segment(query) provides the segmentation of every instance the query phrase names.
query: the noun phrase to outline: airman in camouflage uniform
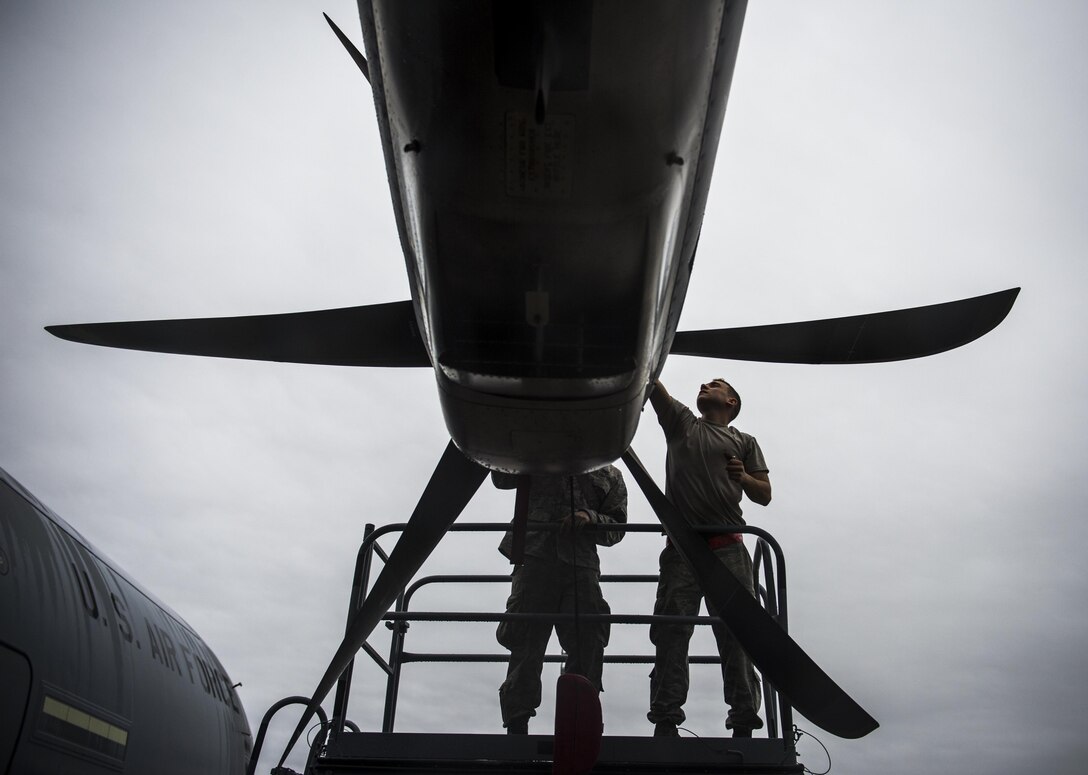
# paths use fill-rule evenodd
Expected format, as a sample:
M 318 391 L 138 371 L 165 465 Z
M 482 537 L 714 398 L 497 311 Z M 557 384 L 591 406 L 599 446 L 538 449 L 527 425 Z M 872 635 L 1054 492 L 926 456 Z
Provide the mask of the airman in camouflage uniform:
M 743 494 L 760 505 L 767 505 L 772 497 L 767 465 L 755 438 L 729 425 L 740 410 L 740 397 L 725 380 L 715 379 L 701 386 L 696 403 L 702 416 L 698 418 L 658 382 L 650 398 L 667 440 L 666 494 L 692 526 L 745 525 L 740 505 Z M 651 701 L 648 719 L 655 724 L 655 736 L 676 736 L 676 727 L 685 720 L 683 707 L 689 687 L 688 646 L 694 628 L 689 625 L 653 625 L 649 635 L 656 648 L 655 666 L 651 675 Z M 753 729 L 761 728 L 759 680 L 749 658 L 726 627 L 719 625 L 712 626 L 722 663 L 725 702 L 729 707 L 726 723 L 736 737 L 750 737 Z M 654 614 L 697 616 L 703 593 L 691 570 L 673 546 L 667 545 L 660 557 L 660 575 Z M 738 532 L 705 536 L 713 552 L 751 594 L 755 594 L 751 559 Z
M 604 529 L 582 529 L 587 525 L 625 524 L 627 517 L 627 494 L 621 471 L 610 465 L 587 474 L 572 476 L 532 476 L 529 481 L 528 516 L 523 563 L 515 567 L 506 611 L 512 613 L 575 613 L 606 614 L 611 611 L 602 594 L 597 546 L 611 546 L 623 538 L 623 532 Z M 507 675 L 499 690 L 502 719 L 509 734 L 526 734 L 528 721 L 541 702 L 541 670 L 553 624 L 545 622 L 516 621 L 499 623 L 497 641 L 511 652 Z M 603 651 L 609 637 L 609 624 L 561 622 L 554 625 L 561 645 L 568 657 L 563 672 L 581 674 L 602 690 Z M 515 476 L 492 473 L 493 484 L 503 489 L 514 489 L 518 483 Z M 498 549 L 510 559 L 513 540 L 512 531 L 506 533 Z M 561 530 L 533 531 L 533 526 L 541 524 L 562 524 Z

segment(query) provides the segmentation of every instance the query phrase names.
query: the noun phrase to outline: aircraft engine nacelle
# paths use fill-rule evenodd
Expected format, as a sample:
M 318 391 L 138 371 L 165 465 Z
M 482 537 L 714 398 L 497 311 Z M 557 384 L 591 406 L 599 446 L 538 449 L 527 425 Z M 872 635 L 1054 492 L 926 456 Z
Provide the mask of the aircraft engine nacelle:
M 532 472 L 586 471 L 617 459 L 630 445 L 648 387 L 660 369 L 677 322 L 698 235 L 743 17 L 743 5 L 705 0 L 693 2 L 362 3 L 363 25 L 392 193 L 421 335 L 436 371 L 447 426 L 457 446 L 471 458 L 491 468 Z

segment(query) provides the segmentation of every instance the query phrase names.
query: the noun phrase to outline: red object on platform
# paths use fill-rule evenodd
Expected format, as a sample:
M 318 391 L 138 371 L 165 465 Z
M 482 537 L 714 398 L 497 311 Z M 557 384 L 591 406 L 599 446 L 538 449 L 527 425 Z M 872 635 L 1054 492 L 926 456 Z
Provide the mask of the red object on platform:
M 553 775 L 579 775 L 590 772 L 598 759 L 603 731 L 602 711 L 597 687 L 584 677 L 576 674 L 563 674 L 557 679 L 554 746 Z

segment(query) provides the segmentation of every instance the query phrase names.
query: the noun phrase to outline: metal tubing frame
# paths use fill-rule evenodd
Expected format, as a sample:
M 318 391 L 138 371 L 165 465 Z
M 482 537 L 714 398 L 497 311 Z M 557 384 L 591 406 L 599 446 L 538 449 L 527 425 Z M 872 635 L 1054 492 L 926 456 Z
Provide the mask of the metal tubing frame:
M 770 545 L 760 537 L 757 541 L 753 564 L 753 574 L 756 586 L 765 608 L 776 621 L 782 622 L 785 620 L 779 614 L 774 571 L 771 565 L 771 554 Z M 765 714 L 767 718 L 767 733 L 769 737 L 778 737 L 779 725 L 778 711 L 781 711 L 782 730 L 792 729 L 792 708 L 784 702 L 779 706 L 777 689 L 765 679 L 762 683 L 763 689 Z M 765 568 L 765 585 L 758 584 L 761 566 Z M 784 597 L 785 589 L 783 582 L 782 594 Z
M 489 622 L 528 620 L 556 622 L 574 619 L 575 614 L 501 613 L 410 613 L 408 606 L 414 594 L 424 586 L 437 583 L 510 583 L 510 574 L 444 574 L 419 578 L 398 596 L 393 612 L 384 615 L 383 620 L 392 632 L 388 663 L 366 642 L 362 648 L 388 676 L 382 732 L 393 733 L 402 664 L 426 661 L 460 663 L 503 662 L 510 658 L 504 654 L 466 654 L 414 653 L 404 651 L 404 640 L 410 621 L 436 621 Z M 785 560 L 780 545 L 770 533 L 756 525 L 695 527 L 696 533 L 747 533 L 757 537 L 753 566 L 754 583 L 767 612 L 788 632 Z M 377 528 L 367 523 L 358 553 L 347 620 L 365 599 L 374 553 L 385 563 L 389 558 L 376 542 L 386 534 L 403 531 L 407 523 L 396 523 Z M 582 614 L 582 620 L 626 624 L 664 623 L 705 625 L 717 622 L 717 617 L 648 615 Z M 777 720 L 781 717 L 784 740 L 786 730 L 792 729 L 792 706 L 764 679 L 763 684 L 769 736 L 777 737 Z M 338 681 L 331 734 L 338 735 L 344 727 L 354 663 L 353 659 Z M 462 523 L 451 526 L 448 532 L 506 532 L 509 528 L 508 523 Z M 622 583 L 657 582 L 657 574 L 617 574 L 601 576 L 601 582 Z M 610 664 L 653 664 L 653 657 L 641 655 L 605 655 L 603 661 Z M 611 531 L 661 533 L 661 527 L 651 522 L 606 526 Z M 720 664 L 720 656 L 691 656 L 690 664 Z M 559 525 L 533 525 L 529 530 L 551 532 L 559 529 Z M 566 658 L 560 655 L 545 655 L 544 662 L 561 662 Z M 759 572 L 763 568 L 767 585 L 759 584 Z M 583 529 L 604 529 L 590 524 Z
M 357 554 L 356 567 L 349 599 L 347 622 L 351 621 L 351 615 L 361 602 L 365 589 L 369 584 L 369 577 L 372 564 L 373 552 L 367 550 L 371 544 L 368 539 L 375 529 L 375 524 L 367 523 L 364 528 L 364 536 Z M 348 688 L 352 679 L 354 659 L 345 670 L 337 684 L 333 708 L 333 722 L 344 720 L 346 713 Z M 339 736 L 339 731 L 334 728 L 339 725 L 334 724 L 333 737 Z
M 290 696 L 282 699 L 272 705 L 266 712 L 262 719 L 246 769 L 246 775 L 254 775 L 255 771 L 262 749 L 267 730 L 273 716 L 280 710 L 288 705 L 297 704 L 307 706 L 311 698 L 302 696 Z M 328 728 L 329 722 L 323 709 L 319 705 L 316 712 L 323 728 Z M 312 757 L 317 741 L 315 739 L 315 745 L 310 748 L 310 757 Z

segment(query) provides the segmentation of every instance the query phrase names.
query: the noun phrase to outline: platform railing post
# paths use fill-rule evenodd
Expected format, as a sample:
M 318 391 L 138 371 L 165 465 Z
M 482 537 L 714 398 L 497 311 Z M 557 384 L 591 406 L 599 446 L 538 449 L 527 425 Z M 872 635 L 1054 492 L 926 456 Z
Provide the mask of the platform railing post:
M 392 631 L 392 636 L 388 661 L 390 669 L 387 681 L 386 699 L 383 720 L 383 733 L 391 733 L 394 727 L 397 699 L 398 700 L 401 671 L 401 658 L 403 653 L 405 636 L 410 623 L 406 621 L 386 622 Z M 405 595 L 403 591 L 397 598 L 394 610 L 399 613 L 404 612 L 406 605 Z
M 754 555 L 753 572 L 756 590 L 762 593 L 764 606 L 768 613 L 777 620 L 777 597 L 774 568 L 771 563 L 769 544 L 760 537 L 756 543 Z M 763 681 L 764 708 L 767 721 L 767 734 L 769 738 L 778 738 L 779 724 L 778 692 L 767 680 Z M 760 573 L 762 569 L 764 583 L 760 585 Z
M 365 597 L 368 587 L 373 555 L 373 542 L 371 537 L 375 529 L 375 524 L 367 523 L 364 529 L 364 536 L 357 555 L 357 560 L 349 602 L 347 619 L 345 629 L 349 627 L 353 615 Z M 348 665 L 338 680 L 333 708 L 331 737 L 335 738 L 340 735 L 346 716 L 354 663 L 354 658 Z

